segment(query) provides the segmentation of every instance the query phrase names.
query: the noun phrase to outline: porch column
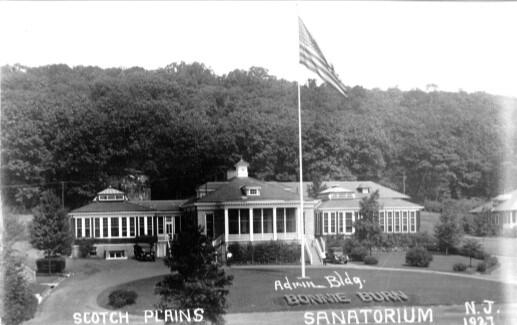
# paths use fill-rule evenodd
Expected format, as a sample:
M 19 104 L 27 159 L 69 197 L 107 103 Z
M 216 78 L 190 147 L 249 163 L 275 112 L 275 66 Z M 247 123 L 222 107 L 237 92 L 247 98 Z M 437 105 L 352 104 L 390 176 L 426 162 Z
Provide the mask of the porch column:
M 82 232 L 81 237 L 84 238 L 85 238 L 85 231 L 86 233 L 85 224 L 85 218 L 81 218 L 81 234 Z
M 273 208 L 273 240 L 277 240 L 277 215 L 276 213 L 277 209 L 275 208 Z
M 229 233 L 229 223 L 228 214 L 228 210 L 226 207 L 224 210 L 224 224 L 225 230 L 224 228 L 225 234 L 225 241 L 226 245 L 228 243 Z
M 254 239 L 253 234 L 254 236 L 253 223 L 253 209 L 251 208 L 249 208 L 249 223 L 250 237 L 250 241 L 253 241 Z

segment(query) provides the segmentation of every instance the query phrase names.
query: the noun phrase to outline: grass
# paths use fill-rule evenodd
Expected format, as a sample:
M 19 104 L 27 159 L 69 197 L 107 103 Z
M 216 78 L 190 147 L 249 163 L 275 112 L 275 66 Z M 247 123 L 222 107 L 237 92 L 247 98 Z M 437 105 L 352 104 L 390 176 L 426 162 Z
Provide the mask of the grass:
M 497 282 L 453 276 L 426 273 L 398 271 L 386 269 L 381 271 L 377 270 L 336 268 L 307 268 L 307 274 L 315 284 L 327 284 L 325 276 L 332 275 L 335 270 L 344 276 L 346 271 L 350 277 L 360 277 L 364 282 L 364 288 L 360 290 L 357 285 L 338 288 L 299 288 L 293 291 L 275 291 L 275 280 L 285 281 L 286 275 L 290 281 L 297 281 L 300 271 L 296 268 L 272 268 L 229 269 L 229 273 L 234 275 L 233 285 L 229 288 L 230 292 L 228 299 L 228 313 L 316 309 L 343 307 L 338 305 L 301 306 L 291 307 L 286 304 L 283 297 L 286 294 L 305 294 L 343 292 L 351 299 L 351 303 L 344 306 L 351 308 L 367 306 L 356 297 L 356 291 L 369 291 L 400 290 L 410 296 L 407 305 L 441 305 L 462 304 L 466 301 L 475 300 L 491 299 L 499 303 L 505 301 L 504 290 L 508 285 Z M 97 300 L 101 306 L 110 309 L 107 303 L 109 293 L 118 288 L 133 290 L 138 293 L 138 297 L 134 305 L 126 306 L 120 310 L 134 314 L 141 314 L 146 309 L 154 309 L 155 304 L 159 303 L 159 297 L 154 294 L 154 285 L 163 277 L 159 276 L 140 280 L 107 289 L 100 294 Z M 397 303 L 380 303 L 380 305 L 392 306 Z
M 428 267 L 422 269 L 429 270 L 447 272 L 453 272 L 452 268 L 455 263 L 463 263 L 469 266 L 469 259 L 470 258 L 458 255 L 449 255 L 433 254 L 433 259 Z M 417 267 L 407 266 L 405 264 L 405 258 L 406 252 L 402 251 L 397 252 L 375 253 L 371 254 L 379 260 L 379 263 L 375 266 L 391 268 L 401 268 L 414 269 Z M 472 263 L 473 268 L 467 269 L 467 273 L 474 273 L 476 265 L 481 261 L 473 258 Z M 357 264 L 365 264 L 362 262 L 351 262 Z

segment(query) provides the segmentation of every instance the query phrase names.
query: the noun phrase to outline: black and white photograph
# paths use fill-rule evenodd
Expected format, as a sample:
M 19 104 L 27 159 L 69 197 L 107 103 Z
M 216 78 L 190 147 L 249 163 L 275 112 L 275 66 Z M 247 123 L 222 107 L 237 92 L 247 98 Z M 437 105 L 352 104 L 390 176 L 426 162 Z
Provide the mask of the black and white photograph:
M 0 1 L 0 235 L 0 325 L 156 324 L 273 325 L 395 324 L 442 325 L 517 325 L 517 1 Z

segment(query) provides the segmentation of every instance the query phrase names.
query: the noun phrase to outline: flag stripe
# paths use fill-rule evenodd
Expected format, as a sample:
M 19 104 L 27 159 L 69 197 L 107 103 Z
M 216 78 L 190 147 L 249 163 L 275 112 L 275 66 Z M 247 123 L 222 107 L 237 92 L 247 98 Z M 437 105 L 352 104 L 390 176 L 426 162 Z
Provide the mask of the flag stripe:
M 299 62 L 310 70 L 314 72 L 326 82 L 327 82 L 346 97 L 346 88 L 335 74 L 332 67 L 327 61 L 318 45 L 300 18 L 299 19 L 299 47 L 300 51 L 299 56 Z

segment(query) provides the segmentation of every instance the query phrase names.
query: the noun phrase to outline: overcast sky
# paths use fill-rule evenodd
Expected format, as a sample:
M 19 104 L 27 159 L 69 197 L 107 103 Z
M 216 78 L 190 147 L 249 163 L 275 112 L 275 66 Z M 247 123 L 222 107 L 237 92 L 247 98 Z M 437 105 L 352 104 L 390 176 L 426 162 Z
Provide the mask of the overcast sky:
M 247 69 L 252 66 L 261 66 L 277 77 L 294 81 L 300 74 L 302 79 L 317 77 L 298 64 L 297 13 L 301 16 L 345 85 L 384 89 L 396 86 L 404 90 L 418 88 L 425 90 L 427 84 L 436 84 L 442 90 L 486 91 L 491 93 L 517 96 L 517 2 L 458 2 L 298 2 L 152 2 L 1 2 L 0 28 L 1 38 L 0 63 L 36 66 L 58 63 L 71 65 L 94 65 L 102 67 L 126 67 L 139 66 L 149 69 L 159 68 L 173 62 L 201 62 L 220 75 L 235 69 Z

